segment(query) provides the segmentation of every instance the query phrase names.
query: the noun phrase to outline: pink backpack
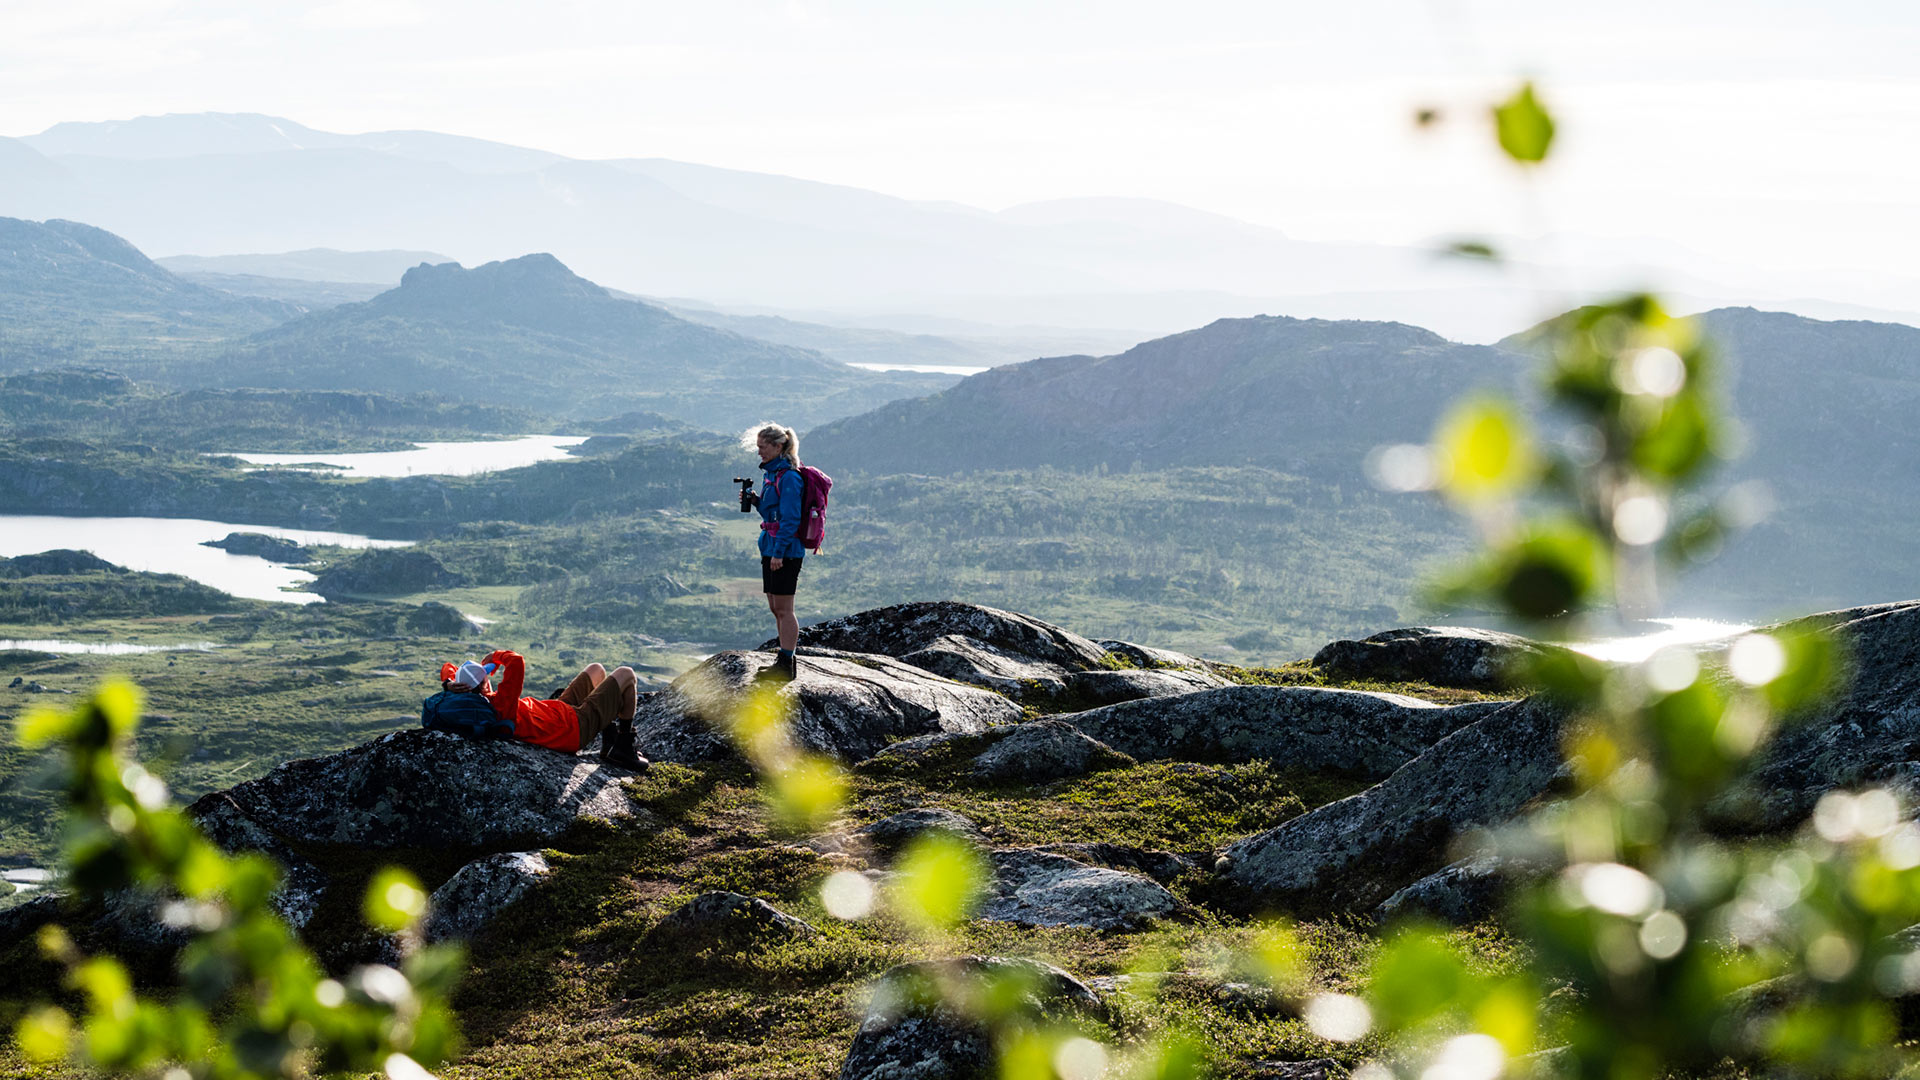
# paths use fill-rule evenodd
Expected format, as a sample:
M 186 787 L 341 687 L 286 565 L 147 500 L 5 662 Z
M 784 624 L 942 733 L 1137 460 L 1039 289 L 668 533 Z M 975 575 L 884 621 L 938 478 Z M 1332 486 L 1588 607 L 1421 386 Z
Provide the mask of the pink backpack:
M 802 520 L 796 534 L 804 548 L 817 555 L 824 541 L 825 531 L 825 515 L 828 507 L 830 490 L 833 484 L 832 478 L 817 468 L 802 465 L 798 470 L 803 477 Z
M 796 531 L 796 537 L 804 549 L 817 555 L 824 541 L 825 529 L 825 516 L 833 483 L 832 478 L 817 468 L 802 465 L 797 470 L 803 481 L 801 520 Z M 770 530 L 775 527 L 769 524 L 764 527 Z

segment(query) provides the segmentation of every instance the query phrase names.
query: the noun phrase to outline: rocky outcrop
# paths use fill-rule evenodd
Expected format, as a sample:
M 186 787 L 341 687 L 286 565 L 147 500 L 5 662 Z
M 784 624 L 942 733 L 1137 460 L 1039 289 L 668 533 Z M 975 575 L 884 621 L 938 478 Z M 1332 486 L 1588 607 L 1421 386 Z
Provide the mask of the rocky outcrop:
M 624 818 L 634 813 L 620 781 L 631 774 L 587 756 L 568 755 L 514 741 L 474 741 L 441 732 L 413 729 L 390 734 L 334 755 L 286 762 L 260 778 L 202 798 L 189 809 L 196 816 L 235 811 L 277 837 L 297 845 L 348 845 L 366 850 L 417 847 L 463 850 L 504 850 L 526 841 L 555 838 L 578 818 Z
M 969 775 L 984 782 L 1034 783 L 1085 775 L 1092 772 L 1134 764 L 1132 759 L 1089 737 L 1070 724 L 1055 720 L 1043 720 L 1016 726 L 997 739 L 974 759 Z
M 884 858 L 896 853 L 914 839 L 929 831 L 942 831 L 975 845 L 984 845 L 985 837 L 976 823 L 969 818 L 954 811 L 935 807 L 920 807 L 889 816 L 856 830 L 854 834 Z
M 427 942 L 471 939 L 503 910 L 548 878 L 553 869 L 540 851 L 522 851 L 488 855 L 467 864 L 431 894 L 423 935 Z
M 1387 631 L 1359 640 L 1339 640 L 1326 645 L 1312 658 L 1315 668 L 1346 678 L 1393 682 L 1417 681 L 1439 686 L 1492 691 L 1512 684 L 1508 674 L 1524 662 L 1546 656 L 1557 648 L 1505 632 L 1461 627 L 1415 627 Z
M 1155 669 L 1151 670 L 1099 670 L 1070 673 L 1066 685 L 1067 691 L 1077 700 L 1096 706 L 1141 699 L 1168 697 L 1228 686 L 1230 681 L 1206 670 Z
M 1309 687 L 1233 686 L 1167 698 L 1129 702 L 1059 717 L 1099 742 L 1139 760 L 1171 759 L 1210 762 L 1272 761 L 1278 766 L 1382 779 L 1451 733 L 1502 708 L 1505 703 L 1478 703 L 1446 707 L 1399 695 Z
M 1066 856 L 1083 863 L 1142 873 L 1160 883 L 1166 884 L 1198 868 L 1198 863 L 1186 856 L 1170 852 L 1110 843 L 1063 842 L 1036 846 L 1030 850 Z
M 416 635 L 455 638 L 473 637 L 479 633 L 480 625 L 451 605 L 436 601 L 426 601 L 408 612 L 401 620 L 401 628 Z
M 976 915 L 981 919 L 1031 926 L 1073 926 L 1105 931 L 1134 930 L 1185 910 L 1185 905 L 1158 883 L 1130 873 L 1086 864 L 1062 855 L 1028 849 L 1001 849 L 988 853 L 993 872 L 991 891 Z
M 1373 916 L 1382 922 L 1414 918 L 1465 926 L 1494 916 L 1505 902 L 1518 881 L 1537 878 L 1548 872 L 1545 865 L 1486 852 L 1452 863 L 1396 891 L 1376 908 Z
M 67 549 L 55 549 L 35 554 L 23 555 L 11 558 L 0 558 L 0 579 L 42 576 L 66 576 L 98 571 L 124 573 L 123 568 L 99 558 L 90 552 Z
M 328 876 L 309 861 L 295 854 L 279 837 L 244 811 L 228 792 L 216 792 L 203 797 L 191 806 L 188 812 L 209 840 L 229 853 L 255 852 L 268 856 L 282 869 L 282 879 L 271 899 L 272 906 L 292 928 L 301 929 L 311 920 L 328 885 Z
M 232 532 L 222 539 L 205 541 L 201 545 L 225 550 L 231 554 L 257 556 L 268 561 L 289 564 L 301 564 L 313 561 L 313 555 L 305 548 L 293 541 L 256 532 Z
M 1788 830 L 1808 817 L 1821 795 L 1836 788 L 1888 786 L 1901 795 L 1908 806 L 1920 805 L 1920 600 L 1830 612 L 1789 623 L 1778 629 L 1831 634 L 1845 657 L 1845 680 L 1829 700 L 1787 723 L 1763 752 L 1751 776 L 1731 789 L 1712 809 L 1716 826 L 1728 831 L 1761 833 Z
M 894 740 L 936 732 L 973 732 L 1019 720 L 1020 708 L 996 693 L 941 678 L 888 657 L 806 648 L 801 649 L 797 680 L 777 687 L 781 698 L 791 703 L 790 737 L 803 748 L 854 763 L 876 754 Z M 732 753 L 724 733 L 746 698 L 775 657 L 765 652 L 726 652 L 715 655 L 664 690 L 644 697 L 635 716 L 639 752 L 653 760 L 688 762 L 711 759 Z
M 1097 642 L 1098 646 L 1108 654 L 1121 660 L 1135 669 L 1211 669 L 1219 665 L 1184 653 L 1113 639 L 1102 639 Z
M 646 939 L 650 946 L 703 948 L 713 946 L 737 948 L 765 942 L 800 940 L 815 937 L 820 933 L 812 924 L 781 911 L 763 900 L 728 891 L 716 891 L 699 895 L 666 916 L 649 931 Z
M 426 552 L 410 549 L 376 549 L 363 552 L 345 563 L 322 570 L 310 588 L 331 601 L 363 595 L 391 595 L 415 593 L 464 585 L 468 582 L 463 575 L 450 571 L 434 556 Z
M 924 647 L 901 655 L 901 661 L 948 678 L 990 688 L 998 692 L 1015 696 L 1056 695 L 1065 691 L 1074 672 L 1061 664 L 1038 660 L 960 635 L 947 635 L 936 639 Z
M 976 1020 L 955 1010 L 948 1002 L 964 998 L 979 1000 L 989 986 L 1018 987 L 1013 1010 L 1036 1022 L 1073 1016 L 1104 1017 L 1104 1008 L 1098 997 L 1085 985 L 1057 967 L 1030 959 L 966 956 L 953 959 L 905 965 L 890 970 L 875 983 L 866 1012 L 839 1075 L 840 1080 L 974 1080 L 995 1075 L 995 1049 L 988 1031 Z
M 1105 654 L 1099 646 L 1077 634 L 1027 616 L 964 603 L 941 601 L 908 603 L 866 611 L 806 627 L 801 631 L 800 644 L 823 648 L 889 656 L 947 677 L 1014 694 L 1057 694 L 1065 689 L 1070 673 L 1099 666 Z
M 1563 711 L 1540 698 L 1509 704 L 1446 737 L 1384 781 L 1356 795 L 1319 808 L 1226 848 L 1217 875 L 1223 894 L 1245 906 L 1309 914 L 1332 911 L 1368 913 L 1396 891 L 1444 865 L 1454 839 L 1470 829 L 1506 822 L 1565 775 L 1560 750 Z
M 1057 719 L 1050 718 L 1023 724 L 1004 726 L 971 733 L 937 733 L 893 743 L 862 765 L 863 770 L 884 773 L 910 774 L 950 768 L 970 763 L 967 774 L 983 783 L 1042 782 L 1133 764 L 1133 759 L 1083 735 L 1076 727 Z

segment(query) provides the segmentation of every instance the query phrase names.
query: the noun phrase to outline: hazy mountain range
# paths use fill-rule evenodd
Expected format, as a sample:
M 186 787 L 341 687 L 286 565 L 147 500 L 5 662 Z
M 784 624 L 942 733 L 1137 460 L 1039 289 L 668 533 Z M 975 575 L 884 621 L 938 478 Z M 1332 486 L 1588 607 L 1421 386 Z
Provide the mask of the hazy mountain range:
M 1488 341 L 1518 329 L 1579 297 L 1553 300 L 1414 248 L 1301 242 L 1274 230 L 1175 205 L 1137 199 L 1072 199 L 988 211 L 945 203 L 913 202 L 854 188 L 657 159 L 582 161 L 536 150 L 428 132 L 327 133 L 281 118 L 243 114 L 193 114 L 57 126 L 25 139 L 0 139 L 0 215 L 80 219 L 116 231 L 147 251 L 208 255 L 327 248 L 443 251 L 469 264 L 547 250 L 590 279 L 639 294 L 836 313 L 836 317 L 920 314 L 990 323 L 1128 331 L 1138 340 L 1228 316 L 1266 314 L 1415 321 L 1455 339 Z M 1683 280 L 1685 290 L 1722 300 L 1740 291 Z M 1587 278 L 1597 288 L 1639 275 L 1631 269 Z

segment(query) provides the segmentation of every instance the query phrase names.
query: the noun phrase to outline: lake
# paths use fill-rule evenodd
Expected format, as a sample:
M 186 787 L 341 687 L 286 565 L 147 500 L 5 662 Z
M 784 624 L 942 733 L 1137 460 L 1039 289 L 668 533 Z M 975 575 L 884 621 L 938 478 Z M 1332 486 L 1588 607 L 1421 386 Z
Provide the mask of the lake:
M 864 362 L 847 362 L 847 366 L 876 372 L 889 371 L 902 371 L 970 376 L 989 370 L 988 367 L 949 365 L 891 364 Z
M 146 645 L 113 642 L 101 643 L 89 643 L 49 640 L 0 639 L 0 651 L 19 650 L 56 654 L 131 655 L 173 651 L 210 651 L 220 647 L 220 643 L 205 641 L 159 645 Z
M 1636 663 L 1645 660 L 1660 649 L 1672 645 L 1696 646 L 1727 640 L 1751 630 L 1752 626 L 1704 619 L 1675 617 L 1647 620 L 1645 624 L 1659 628 L 1637 635 L 1625 636 L 1567 645 L 1574 650 L 1609 662 Z
M 232 456 L 260 467 L 295 467 L 349 477 L 399 477 L 419 475 L 467 476 L 516 468 L 545 461 L 569 458 L 568 450 L 587 441 L 585 436 L 534 435 L 494 441 L 429 442 L 416 444 L 413 450 L 379 452 L 231 453 L 211 456 Z
M 283 591 L 312 581 L 314 575 L 254 556 L 237 555 L 203 545 L 204 541 L 221 539 L 233 532 L 255 532 L 308 545 L 332 545 L 353 548 L 410 546 L 410 541 L 378 540 L 356 534 L 179 518 L 111 517 L 72 517 L 29 515 L 0 515 L 0 557 L 11 557 L 57 549 L 84 550 L 114 564 L 134 570 L 178 574 L 236 596 L 253 599 L 298 603 L 320 602 L 318 595 Z

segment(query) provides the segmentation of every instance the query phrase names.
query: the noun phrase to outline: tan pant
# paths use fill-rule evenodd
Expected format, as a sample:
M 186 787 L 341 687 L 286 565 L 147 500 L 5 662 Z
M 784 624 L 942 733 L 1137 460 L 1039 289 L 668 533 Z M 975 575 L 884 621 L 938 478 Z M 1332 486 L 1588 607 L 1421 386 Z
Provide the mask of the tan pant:
M 596 688 L 584 669 L 564 689 L 557 699 L 575 708 L 578 716 L 580 749 L 585 749 L 606 729 L 612 727 L 618 719 L 632 719 L 637 703 L 635 691 L 622 688 L 610 673 Z

